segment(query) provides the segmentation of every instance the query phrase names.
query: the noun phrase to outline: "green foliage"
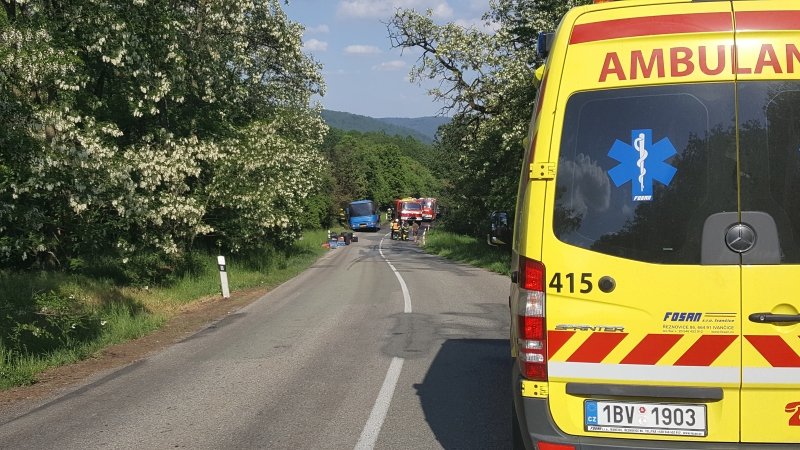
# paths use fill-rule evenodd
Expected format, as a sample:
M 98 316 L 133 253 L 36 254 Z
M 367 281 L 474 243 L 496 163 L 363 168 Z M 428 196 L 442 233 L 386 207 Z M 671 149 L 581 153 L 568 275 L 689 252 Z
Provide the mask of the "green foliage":
M 191 252 L 170 255 L 166 254 L 142 252 L 120 259 L 107 256 L 99 256 L 88 261 L 81 259 L 74 259 L 70 261 L 70 271 L 96 279 L 105 279 L 124 286 L 145 286 L 170 285 L 183 276 L 190 276 L 199 272 L 202 267 L 202 263 L 197 253 Z
M 196 266 L 194 270 L 176 277 L 176 282 L 163 286 L 147 286 L 137 289 L 123 287 L 108 280 L 99 280 L 81 275 L 68 275 L 61 273 L 0 273 L 0 389 L 35 382 L 37 374 L 50 367 L 80 360 L 110 345 L 137 338 L 156 329 L 183 304 L 211 295 L 219 295 L 219 276 L 215 253 L 194 250 L 189 258 Z M 308 267 L 325 251 L 320 245 L 326 241 L 326 230 L 315 230 L 304 234 L 303 238 L 281 248 L 266 245 L 227 258 L 231 290 L 277 286 Z
M 435 158 L 431 147 L 409 137 L 388 136 L 381 133 L 361 133 L 353 131 L 345 132 L 334 129 L 327 135 L 322 151 L 330 162 L 331 203 L 335 210 L 355 199 L 368 198 L 373 200 L 379 205 L 384 207 L 390 205 L 393 199 L 408 196 L 435 196 L 439 191 L 441 185 L 430 169 L 430 165 Z
M 0 329 L 4 330 L 0 337 L 6 352 L 12 355 L 40 355 L 58 347 L 68 347 L 94 338 L 99 334 L 102 322 L 99 315 L 85 307 L 83 303 L 72 294 L 67 295 L 54 291 L 33 294 L 32 303 L 7 309 L 6 313 L 0 318 Z
M 444 231 L 439 228 L 434 228 L 427 233 L 426 242 L 424 248 L 426 252 L 438 255 L 449 259 L 483 268 L 505 275 L 510 275 L 510 268 L 511 256 L 508 248 L 495 247 L 489 246 L 483 241 L 472 237 Z
M 69 2 L 31 1 L 5 2 L 0 27 L 0 58 L 4 62 L 0 82 L 0 190 L 0 267 L 54 269 L 98 256 L 121 260 L 142 253 L 159 253 L 152 268 L 145 264 L 143 278 L 153 278 L 159 260 L 188 252 L 198 237 L 210 237 L 222 248 L 235 251 L 260 242 L 286 244 L 298 236 L 308 197 L 319 190 L 322 161 L 318 148 L 326 131 L 319 109 L 309 106 L 311 95 L 324 91 L 318 64 L 301 51 L 302 27 L 286 19 L 279 0 L 259 0 L 232 3 L 225 0 L 160 2 L 149 0 L 80 0 Z
M 392 124 L 417 131 L 418 132 L 429 138 L 429 140 L 421 140 L 425 143 L 432 143 L 436 136 L 440 127 L 450 122 L 452 118 L 440 116 L 427 116 L 425 117 L 404 118 L 396 117 L 384 117 L 377 119 L 382 122 Z
M 364 133 L 382 133 L 390 136 L 411 137 L 426 144 L 432 144 L 436 130 L 440 124 L 450 120 L 446 118 L 434 117 L 410 119 L 376 118 L 343 112 L 327 110 L 323 110 L 321 115 L 330 127 L 348 131 L 356 131 Z
M 455 112 L 452 122 L 442 128 L 436 146 L 434 172 L 442 177 L 444 188 L 439 202 L 449 208 L 442 224 L 457 232 L 478 236 L 486 233 L 488 216 L 493 209 L 513 212 L 523 151 L 521 143 L 526 134 L 536 94 L 533 72 L 543 61 L 535 52 L 538 31 L 554 31 L 563 14 L 574 5 L 589 4 L 590 0 L 496 0 L 491 3 L 490 11 L 482 18 L 490 31 L 473 27 L 467 28 L 451 23 L 441 25 L 434 22 L 432 14 L 422 14 L 410 9 L 399 9 L 389 24 L 389 33 L 395 47 L 421 49 L 422 55 L 410 74 L 411 81 L 435 80 L 438 87 L 430 90 L 429 94 L 446 105 L 443 109 Z

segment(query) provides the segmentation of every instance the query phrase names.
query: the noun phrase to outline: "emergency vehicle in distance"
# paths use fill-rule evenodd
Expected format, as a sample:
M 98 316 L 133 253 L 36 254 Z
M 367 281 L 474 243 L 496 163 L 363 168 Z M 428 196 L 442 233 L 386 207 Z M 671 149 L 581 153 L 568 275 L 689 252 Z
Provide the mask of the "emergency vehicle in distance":
M 380 229 L 380 220 L 378 211 L 372 200 L 363 199 L 351 202 L 346 209 L 349 227 L 353 230 L 367 230 L 376 231 Z
M 422 220 L 422 206 L 418 199 L 410 197 L 398 199 L 395 200 L 395 213 L 397 218 L 404 222 L 409 220 L 420 221 Z
M 777 0 L 653 0 L 599 1 L 571 9 L 562 19 L 556 33 L 540 35 L 538 50 L 545 59 L 526 142 L 513 230 L 510 296 L 514 447 L 544 450 L 657 449 L 798 449 L 800 439 L 800 171 L 800 2 Z
M 436 198 L 430 197 L 420 198 L 419 202 L 421 206 L 421 216 L 423 221 L 434 221 L 437 216 L 437 209 L 438 207 Z

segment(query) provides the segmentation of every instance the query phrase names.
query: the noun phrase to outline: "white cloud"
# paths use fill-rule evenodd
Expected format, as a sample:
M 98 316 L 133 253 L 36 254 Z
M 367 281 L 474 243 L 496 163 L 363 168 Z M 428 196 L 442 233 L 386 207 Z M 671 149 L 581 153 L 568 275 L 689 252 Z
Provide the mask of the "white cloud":
M 315 34 L 327 33 L 331 32 L 329 26 L 325 24 L 322 24 L 315 27 L 307 27 L 304 31 L 308 34 Z
M 381 50 L 376 46 L 362 45 L 349 45 L 344 50 L 346 54 L 355 55 L 365 55 L 380 54 Z
M 473 28 L 488 34 L 493 34 L 497 32 L 500 28 L 500 24 L 495 22 L 490 23 L 486 23 L 483 19 L 479 18 L 473 18 L 471 19 L 459 19 L 453 22 L 464 28 Z
M 429 9 L 433 11 L 434 17 L 439 18 L 450 18 L 453 14 L 453 10 L 446 0 L 341 0 L 337 8 L 337 14 L 341 17 L 349 17 L 362 19 L 367 18 L 386 18 L 390 16 L 399 8 L 407 8 L 422 11 Z
M 373 70 L 380 71 L 393 71 L 402 70 L 406 67 L 406 63 L 401 60 L 393 60 L 391 61 L 384 62 L 376 66 L 373 66 Z
M 328 46 L 327 42 L 315 39 L 311 39 L 303 44 L 303 50 L 308 51 L 318 51 L 322 52 L 327 51 Z
M 484 12 L 489 10 L 490 8 L 489 0 L 471 0 L 470 3 L 470 10 L 475 11 Z
M 445 2 L 432 8 L 433 16 L 437 18 L 441 18 L 445 19 L 453 16 L 453 9 Z

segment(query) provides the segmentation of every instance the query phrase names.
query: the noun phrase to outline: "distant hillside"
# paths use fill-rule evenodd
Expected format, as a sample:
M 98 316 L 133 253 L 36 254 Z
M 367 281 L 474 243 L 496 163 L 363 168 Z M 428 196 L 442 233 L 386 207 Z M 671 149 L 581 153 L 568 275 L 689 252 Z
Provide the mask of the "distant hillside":
M 350 130 L 362 132 L 383 132 L 388 135 L 410 136 L 422 142 L 429 144 L 433 142 L 436 130 L 440 123 L 449 121 L 449 118 L 433 117 L 407 118 L 389 118 L 379 119 L 345 112 L 322 110 L 322 117 L 329 126 L 343 130 Z
M 439 127 L 450 122 L 452 118 L 439 116 L 425 116 L 427 117 L 407 118 L 392 118 L 394 117 L 378 118 L 377 120 L 417 131 L 422 134 L 434 138 Z

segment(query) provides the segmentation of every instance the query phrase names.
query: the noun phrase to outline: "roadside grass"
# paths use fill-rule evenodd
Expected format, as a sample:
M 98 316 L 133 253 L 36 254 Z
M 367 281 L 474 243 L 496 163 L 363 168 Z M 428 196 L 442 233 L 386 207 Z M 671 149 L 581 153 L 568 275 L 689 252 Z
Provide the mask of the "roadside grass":
M 112 281 L 62 273 L 0 273 L 0 389 L 35 383 L 38 375 L 46 369 L 85 359 L 111 345 L 138 338 L 156 330 L 189 304 L 207 298 L 220 295 L 220 278 L 215 254 L 202 253 L 202 267 L 193 275 L 186 275 L 169 285 L 135 287 L 114 285 Z M 270 289 L 292 278 L 313 264 L 326 251 L 321 245 L 327 238 L 327 230 L 308 231 L 291 248 L 284 250 L 266 249 L 251 254 L 226 257 L 227 269 L 231 292 L 260 287 Z
M 510 252 L 502 247 L 495 247 L 488 245 L 485 241 L 472 237 L 453 233 L 433 228 L 427 232 L 426 241 L 423 247 L 426 252 L 438 255 L 456 261 L 487 269 L 491 271 L 510 276 Z

